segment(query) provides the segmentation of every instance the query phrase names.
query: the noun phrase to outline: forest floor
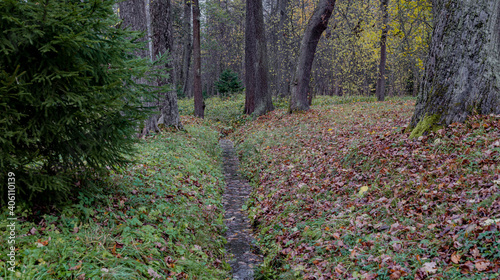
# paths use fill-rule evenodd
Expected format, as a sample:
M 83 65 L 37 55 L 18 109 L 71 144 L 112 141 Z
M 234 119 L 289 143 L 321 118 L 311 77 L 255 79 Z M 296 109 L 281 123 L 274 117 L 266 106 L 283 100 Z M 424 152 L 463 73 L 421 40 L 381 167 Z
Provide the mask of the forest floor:
M 193 118 L 187 117 L 182 120 L 187 131 L 161 133 L 139 141 L 137 145 L 138 152 L 134 163 L 112 172 L 108 178 L 98 178 L 86 183 L 78 182 L 72 191 L 69 201 L 48 207 L 27 207 L 19 204 L 15 212 L 18 216 L 15 231 L 15 272 L 9 272 L 5 256 L 9 250 L 6 213 L 0 212 L 0 280 L 15 279 L 183 279 L 229 279 L 231 270 L 226 260 L 224 213 L 222 198 L 225 187 L 224 175 L 221 166 L 221 150 L 218 142 L 220 134 Z
M 257 233 L 257 240 L 265 256 L 264 264 L 259 271 L 259 279 L 500 279 L 500 116 L 471 117 L 465 124 L 457 124 L 415 139 L 408 139 L 409 133 L 404 132 L 414 108 L 414 101 L 410 99 L 394 99 L 384 102 L 337 102 L 333 99 L 324 98 L 307 113 L 290 115 L 284 110 L 277 110 L 239 128 L 231 135 L 237 146 L 244 175 L 253 182 L 254 190 L 246 207 Z
M 213 98 L 206 100 L 206 117 L 204 121 L 192 117 L 192 100 L 178 100 L 185 131 L 161 133 L 140 141 L 134 163 L 112 172 L 110 178 L 97 178 L 85 184 L 77 182 L 68 202 L 50 207 L 29 207 L 18 205 L 16 231 L 16 273 L 10 272 L 3 253 L 9 251 L 6 213 L 0 213 L 0 279 L 231 279 L 230 257 L 226 249 L 231 247 L 232 237 L 243 234 L 247 247 L 250 236 L 244 221 L 239 229 L 228 224 L 236 214 L 247 213 L 256 245 L 265 258 L 255 272 L 254 279 L 500 279 L 500 116 L 475 117 L 416 139 L 410 139 L 404 131 L 414 108 L 413 98 L 391 98 L 385 102 L 376 102 L 370 97 L 317 97 L 308 113 L 288 115 L 285 102 L 277 99 L 276 110 L 253 121 L 243 114 L 244 96 L 238 95 L 228 98 Z M 234 141 L 242 179 L 237 173 L 236 160 L 227 145 L 219 140 L 226 137 Z M 223 205 L 230 200 L 231 187 L 242 187 L 234 194 L 241 205 Z

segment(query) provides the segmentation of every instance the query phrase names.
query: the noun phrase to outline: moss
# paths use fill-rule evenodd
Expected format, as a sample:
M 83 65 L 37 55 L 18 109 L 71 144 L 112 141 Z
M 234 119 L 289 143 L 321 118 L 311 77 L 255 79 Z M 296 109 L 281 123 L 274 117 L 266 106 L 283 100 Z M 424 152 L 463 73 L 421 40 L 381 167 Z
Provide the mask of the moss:
M 435 131 L 441 128 L 442 126 L 437 124 L 440 119 L 441 115 L 442 114 L 436 114 L 432 115 L 425 115 L 425 117 L 419 121 L 415 128 L 411 131 L 410 138 L 420 137 L 421 136 L 426 132 L 431 131 Z

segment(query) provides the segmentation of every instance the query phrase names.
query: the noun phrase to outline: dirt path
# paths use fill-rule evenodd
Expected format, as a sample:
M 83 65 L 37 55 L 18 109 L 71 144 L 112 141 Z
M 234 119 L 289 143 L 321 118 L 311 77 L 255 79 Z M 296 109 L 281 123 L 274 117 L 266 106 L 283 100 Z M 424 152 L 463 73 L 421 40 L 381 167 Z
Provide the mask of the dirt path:
M 240 279 L 249 280 L 253 279 L 253 268 L 261 261 L 261 257 L 256 255 L 251 252 L 251 243 L 253 238 L 251 234 L 251 227 L 248 219 L 241 209 L 251 192 L 251 187 L 248 182 L 241 177 L 238 172 L 239 166 L 239 162 L 235 154 L 233 143 L 229 140 L 224 139 L 220 141 L 220 145 L 223 150 L 224 170 L 226 181 L 226 190 L 224 194 L 223 201 L 225 212 L 225 221 L 228 228 L 226 235 L 227 240 L 226 249 L 231 253 L 232 257 L 230 263 L 233 274 L 233 279 Z

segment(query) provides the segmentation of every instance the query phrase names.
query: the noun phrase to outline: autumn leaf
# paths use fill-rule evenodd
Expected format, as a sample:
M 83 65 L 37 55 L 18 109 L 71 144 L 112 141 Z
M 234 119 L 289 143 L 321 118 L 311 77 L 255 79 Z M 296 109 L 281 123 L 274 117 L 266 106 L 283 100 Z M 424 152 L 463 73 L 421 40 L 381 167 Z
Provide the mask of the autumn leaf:
M 395 271 L 390 275 L 390 279 L 392 280 L 396 280 L 401 278 L 402 276 L 402 275 L 401 271 Z
M 470 250 L 471 255 L 475 258 L 478 258 L 480 255 L 480 253 L 477 247 L 474 248 Z
M 457 252 L 453 253 L 451 257 L 451 261 L 456 264 L 458 264 L 460 260 L 461 256 L 460 256 Z
M 82 261 L 78 261 L 80 262 L 76 265 L 68 269 L 69 271 L 76 270 L 80 269 L 82 266 Z
M 477 260 L 475 263 L 475 268 L 479 271 L 485 271 L 488 267 L 490 264 L 491 263 L 487 260 Z
M 364 186 L 362 187 L 361 187 L 358 193 L 359 195 L 363 195 L 363 193 L 367 192 L 369 188 L 368 186 Z
M 429 263 L 424 263 L 424 264 L 420 270 L 429 274 L 433 274 L 437 272 L 436 263 L 434 262 L 427 262 Z

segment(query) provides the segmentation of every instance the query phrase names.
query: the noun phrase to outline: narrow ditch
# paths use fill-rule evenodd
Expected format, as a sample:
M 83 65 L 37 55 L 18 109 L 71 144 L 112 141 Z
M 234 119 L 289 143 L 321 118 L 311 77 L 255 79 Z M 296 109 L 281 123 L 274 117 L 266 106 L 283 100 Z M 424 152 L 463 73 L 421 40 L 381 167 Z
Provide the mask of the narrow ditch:
M 239 175 L 239 161 L 235 154 L 233 142 L 223 138 L 219 143 L 223 151 L 224 172 L 226 181 L 226 189 L 223 197 L 223 201 L 225 213 L 225 222 L 228 229 L 226 233 L 227 240 L 226 249 L 231 255 L 231 259 L 229 263 L 232 269 L 233 279 L 251 280 L 254 279 L 254 268 L 262 261 L 262 257 L 254 254 L 251 245 L 253 238 L 251 234 L 252 230 L 249 220 L 246 216 L 242 209 L 251 192 L 251 185 Z

